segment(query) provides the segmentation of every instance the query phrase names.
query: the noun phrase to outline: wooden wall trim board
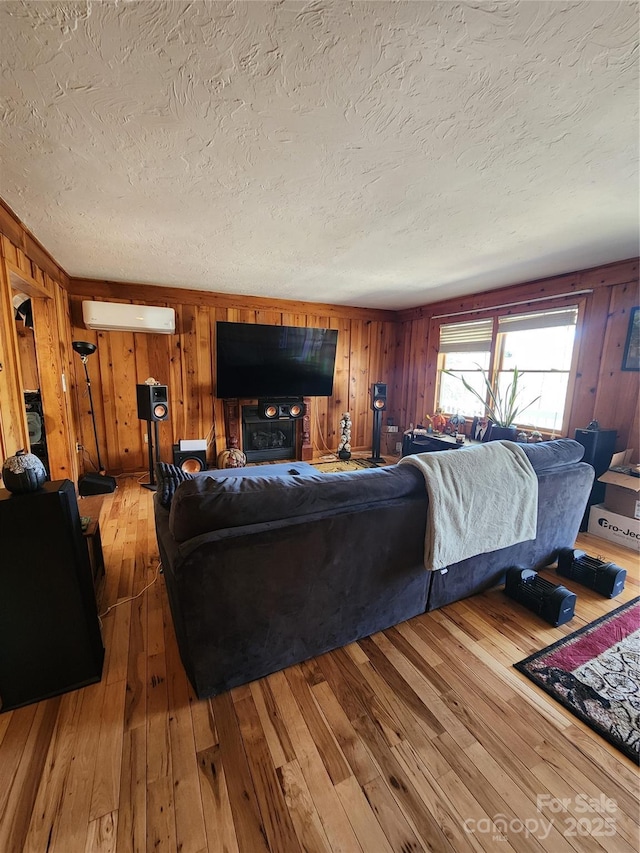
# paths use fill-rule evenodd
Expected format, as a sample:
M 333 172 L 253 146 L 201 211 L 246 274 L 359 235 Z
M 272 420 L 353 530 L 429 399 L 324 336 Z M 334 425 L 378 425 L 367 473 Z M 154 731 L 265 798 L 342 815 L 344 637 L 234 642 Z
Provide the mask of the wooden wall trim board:
M 85 299 L 100 299 L 106 301 L 121 301 L 125 292 L 127 301 L 174 306 L 180 304 L 250 312 L 251 317 L 246 317 L 242 320 L 233 318 L 234 322 L 272 323 L 268 315 L 280 315 L 284 313 L 303 315 L 311 313 L 318 316 L 359 318 L 363 320 L 376 320 L 395 322 L 397 317 L 394 311 L 279 299 L 172 287 L 165 287 L 149 284 L 82 279 L 71 277 L 68 288 L 71 295 L 81 296 Z M 297 325 L 294 323 L 283 323 L 283 325 Z
M 16 326 L 12 301 L 12 295 L 7 266 L 0 256 L 0 447 L 3 459 L 15 454 L 17 450 L 29 447 L 27 422 L 23 394 L 23 382 Z
M 598 267 L 509 286 L 464 297 L 457 297 L 398 312 L 398 319 L 403 320 L 410 320 L 425 316 L 465 314 L 477 310 L 490 309 L 519 302 L 524 303 L 553 298 L 560 294 L 572 295 L 583 289 L 587 290 L 613 286 L 619 284 L 633 284 L 638 282 L 639 258 L 631 258 Z
M 12 245 L 41 270 L 53 278 L 66 284 L 67 275 L 50 254 L 18 218 L 4 201 L 0 197 L 0 234 L 5 236 Z
M 20 262 L 19 266 L 6 259 L 5 262 L 8 272 L 11 287 L 18 292 L 22 292 L 32 298 L 47 297 L 51 297 L 53 292 L 52 281 L 49 276 L 44 274 L 41 270 L 35 269 L 23 253 L 16 249 L 15 254 L 20 256 Z M 34 277 L 34 271 L 39 278 Z

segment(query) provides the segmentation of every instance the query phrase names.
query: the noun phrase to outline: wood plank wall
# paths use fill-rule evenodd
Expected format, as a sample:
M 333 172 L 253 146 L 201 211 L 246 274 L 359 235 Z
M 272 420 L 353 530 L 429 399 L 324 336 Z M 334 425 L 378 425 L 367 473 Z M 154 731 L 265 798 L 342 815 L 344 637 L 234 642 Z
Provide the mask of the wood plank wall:
M 37 366 L 36 350 L 33 329 L 25 326 L 23 322 L 16 322 L 17 329 L 19 356 L 22 371 L 22 375 L 24 390 L 33 390 L 39 388 L 39 380 Z
M 94 397 L 103 461 L 110 472 L 145 470 L 148 466 L 147 424 L 137 419 L 135 386 L 151 376 L 169 387 L 170 420 L 159 424 L 160 456 L 165 460 L 172 459 L 172 445 L 183 439 L 208 438 L 208 462 L 214 465 L 217 454 L 226 447 L 222 402 L 215 397 L 215 321 L 222 321 L 333 328 L 339 332 L 333 397 L 313 399 L 311 437 L 316 456 L 336 451 L 341 412 L 351 411 L 354 448 L 366 449 L 371 446 L 372 424 L 370 385 L 377 381 L 392 381 L 390 365 L 395 363 L 397 325 L 394 312 L 370 311 L 317 304 L 279 301 L 142 285 L 126 285 L 75 279 L 69 280 L 73 338 L 97 343 L 97 357 L 91 356 L 88 363 Z M 82 300 L 87 299 L 133 302 L 175 308 L 177 334 L 171 335 L 86 330 L 82 321 Z M 85 447 L 93 448 L 89 409 L 81 375 L 76 369 L 80 440 Z
M 209 462 L 224 446 L 222 406 L 213 395 L 215 376 L 215 321 L 224 320 L 337 328 L 340 332 L 333 398 L 316 401 L 312 422 L 312 441 L 317 454 L 336 450 L 341 412 L 351 411 L 354 447 L 365 450 L 371 446 L 372 416 L 369 403 L 371 383 L 381 381 L 388 384 L 389 403 L 384 422 L 393 417 L 401 430 L 433 411 L 436 387 L 437 339 L 442 315 L 472 316 L 500 305 L 513 304 L 514 313 L 545 305 L 544 300 L 565 293 L 584 302 L 584 315 L 566 435 L 596 418 L 602 427 L 618 430 L 618 448 L 637 447 L 640 428 L 638 409 L 638 374 L 620 370 L 630 311 L 639 301 L 637 259 L 400 312 L 389 312 L 208 293 L 143 285 L 69 279 L 64 271 L 0 200 L 0 288 L 1 292 L 0 379 L 0 449 L 3 459 L 25 443 L 26 423 L 20 397 L 23 380 L 20 369 L 17 337 L 11 332 L 9 263 L 50 298 L 38 301 L 36 331 L 38 365 L 47 415 L 47 432 L 53 477 L 75 479 L 84 470 L 92 470 L 95 450 L 83 369 L 70 344 L 73 339 L 96 341 L 99 351 L 88 360 L 103 462 L 112 473 L 147 469 L 146 423 L 136 419 L 135 384 L 153 376 L 170 387 L 171 420 L 159 426 L 162 458 L 171 459 L 171 445 L 183 438 L 210 438 Z M 177 336 L 87 331 L 81 319 L 81 299 L 99 299 L 174 306 L 178 320 Z M 76 453 L 76 441 L 85 446 L 85 453 Z M 61 374 L 65 375 L 66 394 L 61 385 Z
M 638 408 L 639 372 L 622 371 L 621 367 L 631 308 L 640 304 L 638 288 L 638 258 L 598 268 L 487 292 L 470 297 L 449 300 L 398 313 L 401 328 L 395 386 L 392 395 L 397 423 L 406 426 L 421 422 L 426 414 L 433 414 L 436 389 L 439 330 L 441 323 L 467 320 L 493 315 L 500 306 L 500 313 L 518 314 L 564 304 L 581 304 L 583 317 L 579 332 L 575 374 L 572 378 L 569 409 L 562 435 L 572 437 L 576 428 L 585 428 L 592 419 L 598 420 L 601 428 L 618 430 L 617 449 L 633 448 L 639 450 L 640 425 Z
M 11 303 L 13 284 L 29 295 L 32 301 L 36 347 L 36 367 L 45 415 L 44 419 L 51 478 L 78 480 L 78 466 L 75 451 L 75 423 L 68 383 L 72 370 L 69 310 L 67 291 L 68 277 L 10 211 L 0 201 L 0 295 L 1 313 L 0 358 L 2 365 L 0 372 L 0 449 L 3 459 L 28 445 L 23 389 L 33 386 L 33 364 L 29 361 L 23 367 L 18 336 Z

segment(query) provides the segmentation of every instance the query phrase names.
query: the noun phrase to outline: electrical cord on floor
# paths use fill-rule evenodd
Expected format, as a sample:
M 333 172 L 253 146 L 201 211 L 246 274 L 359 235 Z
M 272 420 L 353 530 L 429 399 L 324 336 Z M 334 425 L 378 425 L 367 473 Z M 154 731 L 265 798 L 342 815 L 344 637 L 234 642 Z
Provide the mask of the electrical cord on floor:
M 118 601 L 108 607 L 105 611 L 98 615 L 100 627 L 102 630 L 102 619 L 114 609 L 122 604 L 129 602 L 138 598 L 152 586 L 155 584 L 158 579 L 159 574 L 163 573 L 162 564 L 160 561 L 157 567 L 154 578 L 141 590 L 137 594 Z
M 97 464 L 92 457 L 88 450 L 86 450 L 83 446 L 82 448 L 82 452 L 84 457 L 88 458 L 90 465 L 97 471 L 99 470 Z

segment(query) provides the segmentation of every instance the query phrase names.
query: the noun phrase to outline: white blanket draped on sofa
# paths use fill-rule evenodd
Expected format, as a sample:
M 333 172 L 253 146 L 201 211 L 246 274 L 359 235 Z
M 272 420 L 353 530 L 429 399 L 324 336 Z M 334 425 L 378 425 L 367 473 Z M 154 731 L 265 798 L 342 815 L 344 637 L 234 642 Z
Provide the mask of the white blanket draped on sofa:
M 530 462 L 522 449 L 515 442 L 495 441 L 454 450 L 412 455 L 402 458 L 398 464 L 412 464 L 423 473 L 429 497 L 425 542 L 425 567 L 429 570 L 438 570 L 475 555 L 492 551 L 535 538 L 537 525 L 538 481 Z

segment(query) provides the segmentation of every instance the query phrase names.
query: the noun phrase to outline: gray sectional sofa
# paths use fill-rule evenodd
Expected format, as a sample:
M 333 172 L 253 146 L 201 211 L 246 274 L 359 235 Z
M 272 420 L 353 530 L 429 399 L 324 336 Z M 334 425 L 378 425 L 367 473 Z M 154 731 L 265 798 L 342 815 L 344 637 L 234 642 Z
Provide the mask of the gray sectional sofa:
M 208 697 L 371 634 L 412 617 L 482 591 L 503 581 L 505 569 L 514 565 L 536 569 L 553 562 L 560 548 L 573 547 L 594 477 L 593 467 L 581 462 L 583 447 L 571 439 L 522 446 L 538 476 L 538 538 L 451 565 L 444 571 L 427 572 L 424 567 L 423 554 L 428 499 L 423 475 L 410 464 L 327 474 L 300 463 L 204 473 L 178 485 L 173 495 L 160 483 L 155 502 L 156 529 L 167 591 L 182 661 L 198 697 Z M 480 447 L 455 452 L 483 452 Z

